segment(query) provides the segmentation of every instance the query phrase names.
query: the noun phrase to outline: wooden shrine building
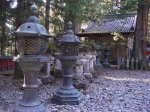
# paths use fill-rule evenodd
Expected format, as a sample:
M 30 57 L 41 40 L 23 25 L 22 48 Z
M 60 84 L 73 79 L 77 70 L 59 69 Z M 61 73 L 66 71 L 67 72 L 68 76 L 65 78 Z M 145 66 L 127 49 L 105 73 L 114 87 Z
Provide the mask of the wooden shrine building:
M 94 22 L 91 22 L 88 26 L 88 27 L 82 30 L 83 31 L 76 34 L 76 35 L 80 37 L 88 37 L 88 41 L 89 40 L 99 41 L 101 46 L 103 47 L 107 44 L 111 45 L 110 46 L 110 53 L 109 62 L 112 64 L 116 64 L 118 56 L 119 57 L 130 57 L 131 55 L 133 44 L 133 34 L 135 30 L 136 25 L 136 21 L 137 15 L 135 14 L 128 14 L 124 15 L 109 15 L 105 16 L 105 17 L 99 24 Z

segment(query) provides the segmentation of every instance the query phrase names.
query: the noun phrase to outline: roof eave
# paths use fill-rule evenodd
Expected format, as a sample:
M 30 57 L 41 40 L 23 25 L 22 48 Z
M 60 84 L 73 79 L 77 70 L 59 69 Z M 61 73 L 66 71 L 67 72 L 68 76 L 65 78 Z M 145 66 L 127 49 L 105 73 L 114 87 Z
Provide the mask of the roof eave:
M 98 35 L 112 35 L 110 34 L 114 32 L 101 33 L 91 33 L 85 32 L 87 33 L 80 33 L 74 34 L 80 37 L 85 36 Z M 135 32 L 120 32 L 118 33 L 125 34 L 130 34 Z

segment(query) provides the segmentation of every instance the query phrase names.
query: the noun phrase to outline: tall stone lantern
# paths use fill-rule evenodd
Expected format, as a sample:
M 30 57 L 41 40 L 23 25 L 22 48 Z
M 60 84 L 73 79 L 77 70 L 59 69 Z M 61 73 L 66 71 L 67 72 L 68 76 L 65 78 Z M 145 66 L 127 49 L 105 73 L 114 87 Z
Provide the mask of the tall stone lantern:
M 31 13 L 32 15 L 28 18 L 27 22 L 21 25 L 14 34 L 18 37 L 16 42 L 16 46 L 18 51 L 20 55 L 19 55 L 16 57 L 14 57 L 14 61 L 18 62 L 24 73 L 24 80 L 23 87 L 24 91 L 23 95 L 23 99 L 14 107 L 13 112 L 48 112 L 48 110 L 46 110 L 43 104 L 39 101 L 38 94 L 38 77 L 40 69 L 48 62 L 50 61 L 50 59 L 44 56 L 44 54 L 48 48 L 49 40 L 50 35 L 47 32 L 44 26 L 42 26 L 39 22 L 38 18 L 35 16 L 37 12 L 37 7 L 36 5 L 32 5 L 31 8 Z
M 66 33 L 62 36 L 61 36 L 59 40 L 58 39 L 60 54 L 62 54 L 56 57 L 59 59 L 60 59 L 63 71 L 63 76 L 64 78 L 62 86 L 60 88 L 53 97 L 51 102 L 60 105 L 67 105 L 65 104 L 73 105 L 77 105 L 81 102 L 82 98 L 82 94 L 75 88 L 74 88 L 72 80 L 73 75 L 72 74 L 73 66 L 74 66 L 76 61 L 79 59 L 78 55 L 79 49 L 78 45 L 82 43 L 80 42 L 79 38 L 75 35 L 74 34 L 72 30 L 71 31 L 72 23 L 70 22 L 68 22 L 68 29 Z

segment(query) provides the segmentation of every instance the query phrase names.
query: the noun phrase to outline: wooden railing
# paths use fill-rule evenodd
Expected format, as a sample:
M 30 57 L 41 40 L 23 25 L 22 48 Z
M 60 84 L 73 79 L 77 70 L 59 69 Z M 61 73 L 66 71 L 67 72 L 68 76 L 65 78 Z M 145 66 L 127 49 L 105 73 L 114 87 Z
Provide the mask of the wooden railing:
M 13 58 L 12 56 L 0 56 L 0 71 L 2 71 L 13 70 L 14 69 L 14 65 Z
M 137 58 L 132 57 L 131 59 L 127 58 L 119 57 L 117 61 L 117 65 L 118 69 L 122 69 L 133 70 L 150 70 L 150 60 L 146 58 L 147 59 L 139 59 L 136 57 Z

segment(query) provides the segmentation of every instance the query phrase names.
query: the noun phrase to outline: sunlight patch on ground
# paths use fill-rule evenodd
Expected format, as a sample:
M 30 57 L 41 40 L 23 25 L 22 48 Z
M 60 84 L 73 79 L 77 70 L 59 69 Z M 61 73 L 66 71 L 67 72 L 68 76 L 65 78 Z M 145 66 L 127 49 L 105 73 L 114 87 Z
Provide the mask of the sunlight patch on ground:
M 104 76 L 104 78 L 116 81 L 129 81 L 136 82 L 136 81 L 149 82 L 150 84 L 150 78 L 145 79 L 141 79 L 129 78 L 120 78 L 112 77 Z

